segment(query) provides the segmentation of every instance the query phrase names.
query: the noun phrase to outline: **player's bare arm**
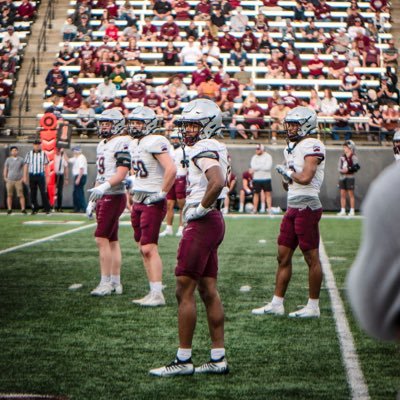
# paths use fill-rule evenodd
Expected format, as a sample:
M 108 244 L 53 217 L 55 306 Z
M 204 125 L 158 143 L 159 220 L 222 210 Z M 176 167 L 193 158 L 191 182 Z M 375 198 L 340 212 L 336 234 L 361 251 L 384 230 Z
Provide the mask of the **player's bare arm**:
M 176 176 L 177 169 L 173 160 L 169 153 L 159 153 L 161 154 L 156 154 L 155 157 L 164 169 L 164 175 L 162 191 L 163 192 L 167 193 L 171 188 L 174 183 Z
M 295 182 L 304 185 L 308 185 L 312 180 L 315 175 L 318 166 L 320 162 L 320 158 L 316 156 L 309 156 L 304 159 L 306 160 L 305 161 L 303 171 L 299 172 L 293 172 L 290 176 L 291 179 Z
M 218 197 L 225 185 L 225 180 L 223 175 L 222 170 L 218 163 L 209 168 L 205 173 L 207 178 L 208 182 L 207 188 L 201 203 L 204 208 L 208 208 L 216 201 Z

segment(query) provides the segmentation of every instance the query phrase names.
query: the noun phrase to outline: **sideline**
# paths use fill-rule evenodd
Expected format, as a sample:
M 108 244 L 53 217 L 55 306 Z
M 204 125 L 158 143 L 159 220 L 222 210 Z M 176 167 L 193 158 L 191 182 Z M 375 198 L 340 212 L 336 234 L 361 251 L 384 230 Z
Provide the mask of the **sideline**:
M 370 400 L 367 386 L 361 369 L 352 334 L 347 320 L 343 302 L 339 293 L 325 247 L 321 237 L 319 251 L 325 280 L 325 284 L 329 294 L 337 332 L 339 339 L 342 357 L 346 371 L 347 379 L 351 392 L 351 398 L 354 400 Z
M 0 255 L 6 254 L 15 251 L 19 250 L 23 248 L 29 247 L 57 238 L 64 236 L 81 231 L 86 229 L 95 227 L 96 226 L 95 222 L 94 224 L 91 224 L 76 228 L 72 229 L 39 239 L 19 245 L 8 248 L 1 250 L 0 251 Z

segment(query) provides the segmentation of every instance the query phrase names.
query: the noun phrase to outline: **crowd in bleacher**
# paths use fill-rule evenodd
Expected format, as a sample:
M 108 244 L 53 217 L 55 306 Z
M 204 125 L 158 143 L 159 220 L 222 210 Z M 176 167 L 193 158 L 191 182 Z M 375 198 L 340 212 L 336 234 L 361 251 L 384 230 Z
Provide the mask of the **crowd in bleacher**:
M 22 40 L 29 34 L 31 25 L 35 18 L 37 11 L 36 9 L 38 2 L 33 3 L 28 0 L 15 1 L 11 0 L 0 1 L 0 95 L 0 127 L 4 125 L 5 117 L 10 114 L 11 101 L 19 67 L 22 60 L 23 50 L 23 45 Z
M 216 101 L 223 111 L 226 130 L 231 137 L 258 138 L 266 129 L 274 142 L 282 128 L 281 121 L 289 109 L 301 104 L 310 106 L 317 111 L 323 128 L 336 140 L 342 132 L 349 139 L 354 132 L 368 132 L 369 139 L 382 139 L 394 133 L 400 115 L 396 71 L 399 54 L 390 31 L 390 4 L 385 0 L 373 0 L 369 2 L 310 0 L 285 1 L 275 0 L 200 0 L 196 1 L 172 0 L 137 1 L 103 0 L 71 0 L 71 8 L 61 31 L 63 41 L 53 67 L 46 77 L 45 109 L 67 119 L 79 129 L 82 137 L 87 137 L 95 123 L 95 115 L 107 108 L 119 108 L 126 116 L 135 105 L 143 104 L 154 109 L 167 130 L 172 129 L 172 123 L 182 104 L 195 97 L 205 97 Z

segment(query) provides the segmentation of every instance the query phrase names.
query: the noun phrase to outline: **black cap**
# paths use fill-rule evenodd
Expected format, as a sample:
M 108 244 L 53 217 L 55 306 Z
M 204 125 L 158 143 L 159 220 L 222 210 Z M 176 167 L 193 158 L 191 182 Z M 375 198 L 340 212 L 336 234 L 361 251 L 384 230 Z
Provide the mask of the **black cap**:
M 39 139 L 35 139 L 33 143 L 34 144 L 41 144 L 41 140 Z

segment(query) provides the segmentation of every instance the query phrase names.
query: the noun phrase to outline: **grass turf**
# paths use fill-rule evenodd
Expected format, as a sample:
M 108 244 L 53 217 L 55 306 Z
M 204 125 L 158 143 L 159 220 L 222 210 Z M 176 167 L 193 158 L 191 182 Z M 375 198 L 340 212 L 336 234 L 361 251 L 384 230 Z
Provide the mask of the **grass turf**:
M 280 219 L 228 219 L 226 239 L 220 249 L 220 273 L 219 286 L 226 313 L 226 345 L 231 372 L 228 376 L 200 376 L 159 379 L 148 375 L 148 370 L 173 360 L 177 346 L 177 324 L 173 274 L 178 238 L 168 237 L 160 240 L 160 250 L 164 263 L 164 278 L 167 306 L 159 309 L 144 309 L 133 305 L 130 300 L 146 294 L 147 284 L 140 257 L 132 240 L 132 232 L 129 226 L 121 226 L 120 235 L 123 256 L 123 272 L 124 294 L 100 299 L 91 297 L 87 294 L 98 282 L 98 261 L 91 228 L 44 243 L 0 256 L 2 279 L 0 286 L 0 352 L 0 392 L 30 392 L 68 395 L 72 399 L 151 399 L 161 396 L 176 399 L 201 399 L 213 397 L 221 399 L 349 399 L 350 395 L 343 366 L 333 317 L 327 292 L 321 291 L 321 319 L 301 321 L 282 318 L 252 316 L 250 311 L 272 296 L 276 265 L 276 240 Z M 372 399 L 395 398 L 396 389 L 400 386 L 398 374 L 400 367 L 398 346 L 382 344 L 370 339 L 358 329 L 347 308 L 348 315 Z M 344 278 L 359 246 L 360 220 L 322 220 L 321 231 L 336 279 L 344 299 Z M 7 237 L 4 248 L 73 228 L 60 225 L 25 226 L 20 223 L 32 217 L 11 216 L 1 218 L 0 234 Z M 294 272 L 285 303 L 287 313 L 307 301 L 307 267 L 298 252 L 294 258 Z M 193 360 L 197 365 L 209 359 L 209 337 L 203 306 L 198 302 L 198 321 L 193 348 Z M 83 288 L 74 292 L 67 290 L 71 283 L 83 283 Z M 76 216 L 51 216 L 51 220 L 80 219 Z M 239 290 L 242 285 L 251 285 L 252 291 L 243 293 Z

